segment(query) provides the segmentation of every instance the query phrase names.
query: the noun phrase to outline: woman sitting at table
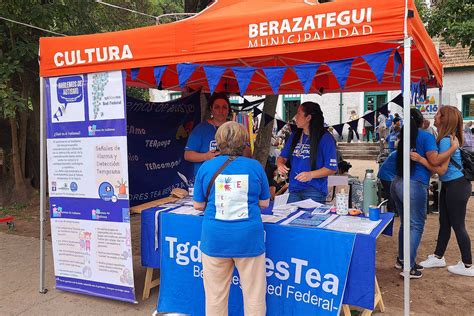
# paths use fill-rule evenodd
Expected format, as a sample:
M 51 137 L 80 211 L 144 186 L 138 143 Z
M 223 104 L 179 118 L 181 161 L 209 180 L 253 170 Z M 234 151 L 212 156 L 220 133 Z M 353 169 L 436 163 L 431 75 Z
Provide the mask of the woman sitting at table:
M 277 160 L 277 166 L 280 174 L 287 174 L 289 171 L 289 189 L 290 195 L 287 203 L 289 203 L 310 198 L 316 202 L 325 203 L 326 197 L 328 192 L 327 183 L 327 177 L 336 173 L 338 167 L 336 153 L 336 144 L 334 139 L 324 126 L 324 117 L 319 104 L 312 102 L 304 102 L 298 109 L 295 119 L 296 124 L 298 128 L 289 138 Z M 292 166 L 287 166 L 288 162 Z
M 217 145 L 220 150 L 220 156 L 204 162 L 199 170 L 195 181 L 194 194 L 194 207 L 199 210 L 205 210 L 202 226 L 201 239 L 202 262 L 204 273 L 204 285 L 206 301 L 206 315 L 228 315 L 228 299 L 231 280 L 235 265 L 238 271 L 243 294 L 245 315 L 266 315 L 266 281 L 264 231 L 259 208 L 268 207 L 270 195 L 268 181 L 263 168 L 258 161 L 242 156 L 248 140 L 248 134 L 243 125 L 233 122 L 228 122 L 221 125 L 217 131 L 216 136 Z

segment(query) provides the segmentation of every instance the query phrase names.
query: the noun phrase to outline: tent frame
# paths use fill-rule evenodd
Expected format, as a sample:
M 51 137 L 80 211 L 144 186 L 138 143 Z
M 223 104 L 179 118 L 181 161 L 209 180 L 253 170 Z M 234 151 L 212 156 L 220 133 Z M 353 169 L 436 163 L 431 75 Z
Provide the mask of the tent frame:
M 46 200 L 46 159 L 45 108 L 44 103 L 45 99 L 44 90 L 44 78 L 40 77 L 40 157 L 40 261 L 39 292 L 44 294 L 48 291 L 45 287 L 45 242 L 44 229 Z M 403 233 L 404 241 L 403 250 L 404 258 L 404 262 L 410 262 L 410 193 L 410 146 L 404 146 L 403 157 L 404 168 L 403 169 L 403 201 L 404 207 L 403 211 L 404 217 L 403 221 L 404 229 Z M 410 92 L 411 70 L 411 60 L 412 38 L 408 36 L 407 24 L 408 14 L 408 0 L 405 1 L 404 34 L 403 44 L 404 50 L 404 59 L 403 68 L 404 72 L 403 97 L 403 106 L 405 121 L 410 122 Z M 405 263 L 403 268 L 404 280 L 404 315 L 410 315 L 410 266 Z M 410 141 L 410 128 L 405 128 L 403 135 L 405 142 Z M 439 94 L 439 104 L 442 105 L 442 90 L 440 87 Z M 257 70 L 257 76 L 262 76 Z M 267 60 L 268 56 L 262 58 Z M 240 61 L 245 64 L 243 60 Z

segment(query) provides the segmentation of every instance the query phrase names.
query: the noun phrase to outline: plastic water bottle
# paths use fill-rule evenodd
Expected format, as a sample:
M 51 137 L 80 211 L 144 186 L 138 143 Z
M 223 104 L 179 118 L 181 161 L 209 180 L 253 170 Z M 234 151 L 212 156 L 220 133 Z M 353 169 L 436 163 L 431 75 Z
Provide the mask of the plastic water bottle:
M 367 169 L 363 183 L 363 211 L 366 217 L 370 216 L 369 215 L 369 209 L 370 205 L 377 205 L 377 181 L 376 181 L 374 173 L 372 169 Z
M 347 215 L 348 213 L 348 195 L 343 188 L 341 191 L 336 194 L 336 213 L 339 215 Z

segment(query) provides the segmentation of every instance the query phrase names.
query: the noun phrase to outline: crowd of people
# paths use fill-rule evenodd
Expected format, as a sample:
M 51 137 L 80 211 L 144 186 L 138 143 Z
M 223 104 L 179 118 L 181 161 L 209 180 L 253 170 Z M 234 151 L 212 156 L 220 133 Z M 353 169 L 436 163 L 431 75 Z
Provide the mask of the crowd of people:
M 248 153 L 249 136 L 243 125 L 228 121 L 230 105 L 226 95 L 214 94 L 209 101 L 211 117 L 196 127 L 190 136 L 186 148 L 185 159 L 195 163 L 194 208 L 205 211 L 201 235 L 201 245 L 207 313 L 214 315 L 226 315 L 230 284 L 234 267 L 238 268 L 243 293 L 245 315 L 266 315 L 265 294 L 266 289 L 264 232 L 260 209 L 268 207 L 270 199 L 288 189 L 289 194 L 288 203 L 310 198 L 317 202 L 325 203 L 328 192 L 328 176 L 338 173 L 348 175 L 351 164 L 338 158 L 336 142 L 324 122 L 324 116 L 319 104 L 312 102 L 303 102 L 298 108 L 294 121 L 296 128 L 292 131 L 288 125 L 272 138 L 272 147 L 268 163 L 265 168 L 257 161 L 250 158 Z M 388 209 L 398 213 L 403 220 L 403 160 L 402 153 L 406 145 L 410 147 L 412 161 L 410 175 L 410 263 L 410 278 L 421 278 L 423 269 L 446 266 L 444 255 L 453 228 L 458 242 L 462 261 L 447 270 L 453 273 L 468 276 L 474 276 L 470 239 L 465 226 L 466 206 L 471 193 L 471 184 L 454 164 L 461 163 L 459 147 L 464 145 L 467 139 L 460 112 L 455 107 L 443 106 L 435 117 L 435 129 L 431 128 L 418 110 L 412 109 L 404 127 L 400 116 L 377 117 L 378 138 L 384 139 L 392 152 L 381 166 L 379 174 L 384 190 L 389 198 Z M 436 250 L 425 260 L 417 264 L 416 256 L 423 232 L 427 209 L 428 187 L 432 173 L 439 173 L 442 186 L 440 193 L 440 224 Z M 395 266 L 401 269 L 405 263 L 403 256 L 403 221 L 401 221 L 399 236 L 399 250 Z M 411 128 L 411 140 L 403 141 L 403 128 Z M 374 125 L 365 126 L 367 138 L 374 133 Z M 353 136 L 358 134 L 356 130 L 350 130 Z M 351 116 L 357 119 L 355 111 Z

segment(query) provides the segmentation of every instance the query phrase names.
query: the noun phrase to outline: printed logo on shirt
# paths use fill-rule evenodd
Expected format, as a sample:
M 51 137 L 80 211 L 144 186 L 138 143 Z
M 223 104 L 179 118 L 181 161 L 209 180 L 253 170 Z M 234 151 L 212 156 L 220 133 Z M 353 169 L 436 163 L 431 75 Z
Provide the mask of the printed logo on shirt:
M 293 156 L 303 159 L 307 159 L 310 158 L 310 145 L 308 144 L 304 144 L 298 143 L 295 147 L 294 151 L 293 152 Z
M 330 159 L 330 166 L 333 167 L 337 167 L 338 166 L 337 161 L 336 159 Z
M 216 219 L 229 221 L 247 219 L 248 217 L 248 188 L 249 182 L 248 175 L 219 175 L 216 180 L 215 185 L 215 199 L 216 213 L 215 217 Z
M 212 140 L 209 144 L 209 151 L 216 151 L 218 148 L 216 140 Z

